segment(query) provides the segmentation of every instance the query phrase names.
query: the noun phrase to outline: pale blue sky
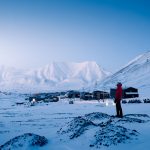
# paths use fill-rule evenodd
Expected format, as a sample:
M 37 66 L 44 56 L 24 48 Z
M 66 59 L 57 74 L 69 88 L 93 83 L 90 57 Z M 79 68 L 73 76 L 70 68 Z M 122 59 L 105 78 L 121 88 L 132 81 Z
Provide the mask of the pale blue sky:
M 0 0 L 0 65 L 14 66 L 24 68 L 41 67 L 53 61 L 73 61 L 77 62 L 88 61 L 95 61 L 109 71 L 115 71 L 132 59 L 138 55 L 146 51 L 150 50 L 150 4 L 149 0 Z

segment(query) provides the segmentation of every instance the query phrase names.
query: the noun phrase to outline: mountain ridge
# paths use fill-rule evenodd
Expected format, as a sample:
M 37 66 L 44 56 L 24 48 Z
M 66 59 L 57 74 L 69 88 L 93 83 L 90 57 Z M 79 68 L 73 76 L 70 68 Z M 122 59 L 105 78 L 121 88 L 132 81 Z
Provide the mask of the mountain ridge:
M 46 65 L 46 66 L 35 69 L 24 70 L 8 67 L 2 66 L 4 67 L 0 67 L 0 86 L 1 86 L 0 90 L 9 90 L 27 92 L 38 92 L 42 91 L 59 90 L 80 89 L 87 86 L 87 85 L 94 84 L 97 80 L 99 81 L 103 80 L 106 76 L 110 75 L 110 73 L 99 66 L 96 62 L 92 61 L 88 61 L 79 63 L 72 62 L 68 62 L 70 63 L 64 62 L 54 62 Z
M 140 93 L 143 95 L 148 95 L 149 92 L 148 91 L 150 87 L 150 53 L 149 51 L 143 54 L 138 56 L 132 60 L 126 65 L 121 69 L 112 75 L 106 78 L 98 83 L 98 88 L 104 88 L 108 90 L 108 89 L 113 88 L 116 86 L 117 82 L 121 82 L 125 88 L 130 86 L 138 88 Z

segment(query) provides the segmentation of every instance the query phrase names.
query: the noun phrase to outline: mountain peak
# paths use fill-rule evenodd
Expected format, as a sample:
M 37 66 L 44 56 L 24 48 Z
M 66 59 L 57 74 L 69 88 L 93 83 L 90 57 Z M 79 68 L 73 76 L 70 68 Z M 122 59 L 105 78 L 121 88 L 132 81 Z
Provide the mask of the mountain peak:
M 141 93 L 145 93 L 150 87 L 150 52 L 143 53 L 145 54 L 140 55 L 128 63 L 128 64 L 118 71 L 101 82 L 99 83 L 99 87 L 107 87 L 105 88 L 109 89 L 115 86 L 117 82 L 122 82 L 124 87 L 125 85 L 126 87 L 131 86 L 136 87 L 140 89 Z
M 95 83 L 96 81 L 100 81 L 104 79 L 107 75 L 108 77 L 108 72 L 103 69 L 97 65 L 97 63 L 93 61 L 86 61 L 84 62 L 79 63 L 73 62 L 53 62 L 43 67 L 36 69 L 23 71 L 18 69 L 2 68 L 0 68 L 0 74 L 1 72 L 0 79 L 0 84 L 1 88 L 0 90 L 13 90 L 11 89 L 20 90 L 18 91 L 23 90 L 23 92 L 30 92 L 34 91 L 37 92 L 55 90 L 62 90 L 79 89 L 90 85 L 91 84 Z

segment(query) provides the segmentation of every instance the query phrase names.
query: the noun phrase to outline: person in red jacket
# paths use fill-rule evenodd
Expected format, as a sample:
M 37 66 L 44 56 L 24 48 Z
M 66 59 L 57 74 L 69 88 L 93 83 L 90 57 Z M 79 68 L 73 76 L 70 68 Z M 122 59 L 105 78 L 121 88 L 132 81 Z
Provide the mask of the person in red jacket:
M 121 117 L 122 119 L 123 115 L 122 109 L 121 105 L 122 93 L 122 84 L 119 82 L 117 85 L 117 87 L 115 97 L 116 109 L 117 117 Z

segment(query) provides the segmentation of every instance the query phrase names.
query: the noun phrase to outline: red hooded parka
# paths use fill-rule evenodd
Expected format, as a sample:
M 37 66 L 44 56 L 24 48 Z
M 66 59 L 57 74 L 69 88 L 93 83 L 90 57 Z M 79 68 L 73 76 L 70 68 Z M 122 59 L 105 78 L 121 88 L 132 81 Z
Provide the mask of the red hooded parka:
M 120 102 L 122 98 L 122 84 L 117 84 L 116 95 L 115 96 L 115 100 L 116 102 Z

